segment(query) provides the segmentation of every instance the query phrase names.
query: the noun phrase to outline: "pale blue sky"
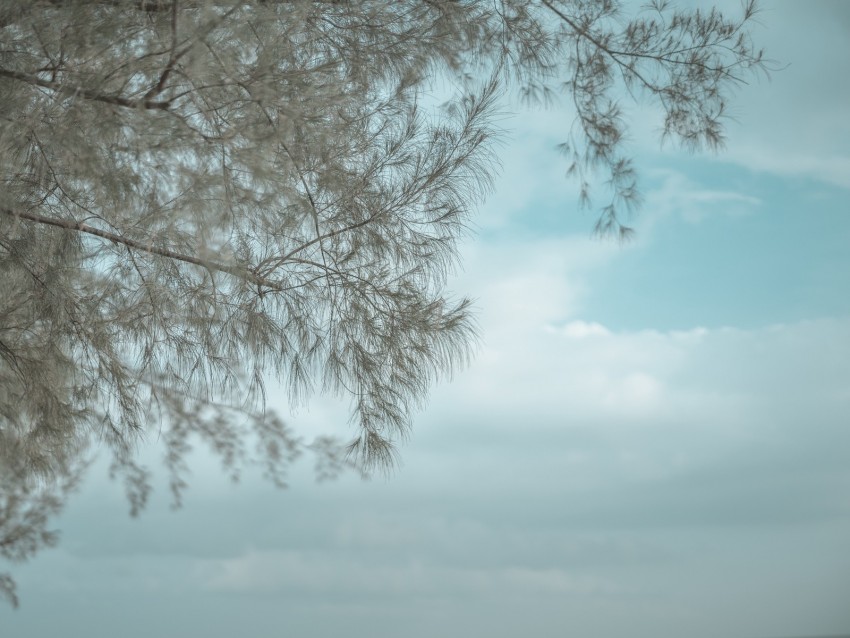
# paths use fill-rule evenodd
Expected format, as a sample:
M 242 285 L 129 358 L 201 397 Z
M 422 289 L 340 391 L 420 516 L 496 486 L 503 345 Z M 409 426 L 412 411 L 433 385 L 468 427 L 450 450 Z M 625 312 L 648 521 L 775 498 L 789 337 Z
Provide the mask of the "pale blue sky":
M 289 491 L 277 492 L 252 475 L 235 487 L 221 477 L 216 463 L 199 453 L 183 511 L 172 513 L 163 487 L 139 520 L 128 519 L 122 494 L 98 465 L 59 523 L 64 535 L 59 547 L 16 569 L 23 606 L 16 613 L 0 607 L 0 635 L 14 637 L 185 637 L 459 637 L 728 638 L 850 634 L 850 187 L 850 2 L 767 2 L 758 38 L 788 69 L 739 91 L 725 153 L 692 157 L 654 142 L 655 116 L 647 109 L 634 111 L 634 147 L 646 202 L 636 222 L 637 238 L 626 246 L 590 239 L 593 217 L 576 210 L 576 190 L 553 148 L 571 124 L 570 112 L 522 113 L 504 123 L 513 130 L 497 192 L 480 211 L 478 235 L 464 247 L 464 268 L 451 287 L 477 298 L 483 338 L 475 363 L 436 391 L 402 452 L 402 465 L 391 479 L 363 483 L 353 477 L 316 486 L 308 462 L 296 467 Z M 346 430 L 346 406 L 319 399 L 289 419 L 304 434 Z

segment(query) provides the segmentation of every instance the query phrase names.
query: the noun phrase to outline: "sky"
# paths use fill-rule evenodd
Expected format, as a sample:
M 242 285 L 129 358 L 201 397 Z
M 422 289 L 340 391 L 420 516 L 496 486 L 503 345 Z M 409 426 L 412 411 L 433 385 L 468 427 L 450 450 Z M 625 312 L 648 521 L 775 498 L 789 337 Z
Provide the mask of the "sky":
M 645 196 L 633 241 L 623 245 L 591 238 L 593 215 L 576 210 L 577 190 L 554 148 L 572 123 L 567 108 L 531 113 L 514 104 L 497 190 L 476 217 L 477 234 L 463 245 L 463 268 L 450 287 L 475 298 L 483 339 L 474 363 L 435 390 L 391 476 L 364 482 L 352 475 L 317 485 L 308 461 L 294 467 L 288 491 L 277 491 L 251 473 L 232 486 L 211 458 L 198 452 L 182 510 L 171 511 L 166 486 L 159 485 L 146 512 L 131 520 L 120 487 L 109 482 L 103 463 L 97 464 L 55 525 L 63 531 L 60 545 L 15 568 L 22 604 L 18 611 L 0 607 L 0 636 L 160 637 L 444 637 L 743 638 L 850 635 L 850 168 L 850 2 L 766 2 L 756 37 L 785 69 L 742 88 L 734 98 L 728 145 L 722 153 L 691 155 L 657 143 L 658 115 L 645 107 L 633 110 L 633 149 Z M 346 430 L 347 406 L 319 398 L 287 419 L 302 434 Z M 283 396 L 271 400 L 287 413 Z

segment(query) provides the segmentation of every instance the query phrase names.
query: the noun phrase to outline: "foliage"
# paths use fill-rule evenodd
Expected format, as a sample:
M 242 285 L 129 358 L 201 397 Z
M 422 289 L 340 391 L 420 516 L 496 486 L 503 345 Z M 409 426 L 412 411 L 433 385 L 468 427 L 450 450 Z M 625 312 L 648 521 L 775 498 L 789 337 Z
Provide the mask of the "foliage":
M 38 531 L 73 486 L 86 445 L 97 441 L 112 451 L 114 471 L 125 480 L 133 512 L 143 506 L 150 488 L 148 471 L 135 461 L 134 446 L 143 433 L 161 434 L 175 499 L 185 485 L 185 458 L 193 435 L 210 442 L 230 471 L 256 461 L 282 486 L 287 465 L 304 449 L 312 449 L 332 475 L 348 460 L 365 471 L 388 463 L 434 380 L 467 360 L 475 333 L 467 299 L 451 299 L 444 284 L 471 213 L 492 185 L 496 167 L 494 115 L 501 90 L 515 89 L 528 99 L 543 101 L 559 89 L 572 99 L 577 119 L 564 150 L 588 200 L 590 174 L 603 170 L 612 196 L 596 224 L 600 233 L 626 234 L 623 217 L 638 201 L 636 174 L 623 148 L 627 125 L 617 98 L 624 92 L 654 98 L 664 111 L 664 133 L 692 147 L 721 144 L 726 95 L 749 69 L 764 67 L 747 34 L 756 6 L 746 3 L 741 17 L 730 20 L 716 11 L 683 12 L 657 1 L 630 18 L 614 0 L 366 0 L 350 3 L 337 0 L 19 0 L 0 7 L 0 446 L 6 504 L 0 510 L 0 545 L 6 558 L 22 559 L 53 538 L 46 532 L 19 534 L 16 520 L 35 520 Z M 350 397 L 356 434 L 345 456 L 325 438 L 307 445 L 264 407 L 266 381 L 284 383 L 294 404 L 319 391 Z M 435 77 L 449 77 L 458 94 L 439 110 L 422 109 L 422 96 Z

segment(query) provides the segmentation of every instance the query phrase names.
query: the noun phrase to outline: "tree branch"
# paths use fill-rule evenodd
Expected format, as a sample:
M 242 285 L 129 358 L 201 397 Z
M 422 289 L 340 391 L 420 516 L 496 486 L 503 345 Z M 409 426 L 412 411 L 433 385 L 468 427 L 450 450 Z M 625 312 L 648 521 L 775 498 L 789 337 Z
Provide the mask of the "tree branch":
M 622 61 L 620 56 L 632 58 L 641 58 L 683 66 L 696 66 L 714 71 L 718 71 L 736 81 L 742 83 L 746 83 L 743 79 L 731 74 L 727 67 L 711 67 L 703 63 L 677 59 L 669 56 L 689 50 L 688 48 L 665 53 L 652 54 L 635 51 L 621 51 L 609 48 L 606 44 L 602 42 L 586 29 L 584 29 L 568 16 L 556 7 L 548 0 L 542 0 L 542 4 L 550 10 L 573 29 L 577 35 L 587 40 L 607 55 L 625 71 L 636 77 L 646 88 L 655 93 L 660 93 L 662 89 L 647 80 L 632 66 Z M 691 47 L 695 49 L 702 49 L 720 45 L 717 41 L 700 46 Z
M 95 236 L 144 252 L 202 267 L 208 270 L 225 273 L 261 287 L 265 287 L 278 291 L 284 291 L 289 288 L 278 281 L 267 279 L 244 267 L 235 266 L 191 256 L 168 249 L 160 248 L 93 227 L 81 222 L 51 218 L 28 212 L 18 211 L 0 207 L 0 212 L 8 216 Z
M 0 68 L 0 77 L 6 77 L 51 90 L 61 94 L 79 96 L 91 100 L 133 109 L 168 110 L 172 104 L 172 100 L 154 100 L 150 99 L 134 100 L 112 95 L 107 95 L 81 87 L 68 86 L 58 82 L 43 79 L 31 74 Z

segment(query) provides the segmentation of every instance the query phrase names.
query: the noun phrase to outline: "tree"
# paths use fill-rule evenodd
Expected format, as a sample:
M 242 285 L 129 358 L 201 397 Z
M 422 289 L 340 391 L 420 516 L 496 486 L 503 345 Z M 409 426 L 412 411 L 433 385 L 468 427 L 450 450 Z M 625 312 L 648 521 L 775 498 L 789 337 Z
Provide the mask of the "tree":
M 456 261 L 455 242 L 494 180 L 496 130 L 491 121 L 500 92 L 508 88 L 541 102 L 559 90 L 572 99 L 576 120 L 564 151 L 588 201 L 590 175 L 602 169 L 612 198 L 600 210 L 599 233 L 626 235 L 624 216 L 639 202 L 635 170 L 624 151 L 625 120 L 618 100 L 623 90 L 655 99 L 663 110 L 664 134 L 693 147 L 720 145 L 726 96 L 751 70 L 765 67 L 747 32 L 757 8 L 747 1 L 739 18 L 729 20 L 716 10 L 683 12 L 656 0 L 630 18 L 615 0 L 362 0 L 16 0 L 0 7 L 0 456 L 5 501 L 0 502 L 0 554 L 21 560 L 52 539 L 45 525 L 81 472 L 86 450 L 96 442 L 112 451 L 114 471 L 125 481 L 133 514 L 143 506 L 150 489 L 148 471 L 134 460 L 134 443 L 147 432 L 161 433 L 174 497 L 179 500 L 191 436 L 210 443 L 233 473 L 246 462 L 260 462 L 271 480 L 283 485 L 287 465 L 304 449 L 312 449 L 330 474 L 349 461 L 364 471 L 392 462 L 394 441 L 402 437 L 434 380 L 468 359 L 475 330 L 467 299 L 453 300 L 445 290 L 445 275 Z M 321 391 L 350 397 L 356 434 L 344 452 L 326 437 L 307 445 L 264 407 L 265 382 L 284 382 L 294 403 Z M 438 110 L 422 108 L 421 94 L 438 75 L 454 81 L 458 94 Z M 0 586 L 13 599 L 12 581 L 6 576 Z

